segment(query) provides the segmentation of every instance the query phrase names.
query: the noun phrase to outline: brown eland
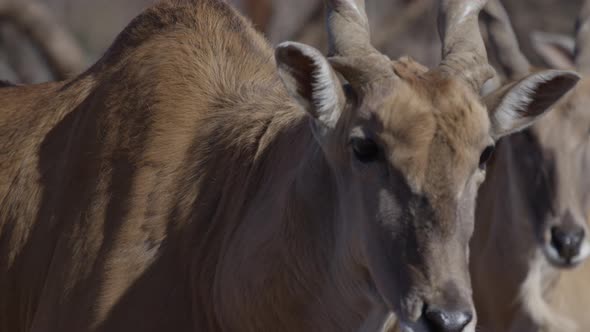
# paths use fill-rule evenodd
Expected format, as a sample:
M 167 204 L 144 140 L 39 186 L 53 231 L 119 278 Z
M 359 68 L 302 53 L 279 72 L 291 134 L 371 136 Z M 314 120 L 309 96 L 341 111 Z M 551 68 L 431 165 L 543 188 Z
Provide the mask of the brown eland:
M 590 99 L 590 80 L 584 79 L 574 91 L 556 105 L 554 110 L 527 130 L 501 140 L 489 168 L 487 179 L 480 189 L 476 217 L 476 226 L 471 248 L 471 263 L 475 302 L 482 332 L 519 332 L 540 331 L 553 332 L 590 331 L 590 324 L 587 309 L 590 304 L 590 267 L 586 265 L 570 271 L 566 269 L 580 265 L 590 254 L 588 219 L 590 214 L 590 114 L 586 108 Z M 540 69 L 533 68 L 522 53 L 506 12 L 498 0 L 490 0 L 482 13 L 482 17 L 488 29 L 491 44 L 508 79 L 517 80 Z M 590 70 L 589 5 L 581 14 L 578 32 L 576 64 L 567 67 L 576 69 L 586 76 Z M 554 47 L 553 57 L 555 63 L 563 63 L 563 48 Z M 547 51 L 551 45 L 539 45 Z

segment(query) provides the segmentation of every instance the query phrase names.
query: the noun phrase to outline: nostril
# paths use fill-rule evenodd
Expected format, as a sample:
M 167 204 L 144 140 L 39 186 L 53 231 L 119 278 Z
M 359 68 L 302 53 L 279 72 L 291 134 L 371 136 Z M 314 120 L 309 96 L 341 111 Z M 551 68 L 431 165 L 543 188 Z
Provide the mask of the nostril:
M 578 245 L 582 243 L 583 241 L 585 236 L 585 232 L 583 228 L 581 228 L 575 232 L 574 231 L 574 235 L 573 233 L 574 240 Z
M 432 331 L 439 332 L 462 332 L 467 325 L 471 322 L 473 318 L 473 314 L 469 311 L 445 311 L 437 309 L 426 309 L 425 312 L 425 317 L 428 324 Z
M 584 239 L 585 235 L 584 229 L 581 227 L 556 227 L 551 227 L 551 245 L 554 247 L 561 257 L 569 261 L 580 253 L 581 245 Z

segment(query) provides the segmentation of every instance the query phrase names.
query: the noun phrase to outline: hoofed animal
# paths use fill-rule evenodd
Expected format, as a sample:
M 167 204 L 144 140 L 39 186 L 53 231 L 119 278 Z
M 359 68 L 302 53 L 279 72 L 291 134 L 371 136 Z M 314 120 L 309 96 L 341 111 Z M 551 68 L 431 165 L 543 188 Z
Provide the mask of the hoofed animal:
M 140 15 L 124 30 L 104 57 L 84 74 L 66 82 L 0 88 L 0 332 L 129 331 L 333 331 L 375 330 L 392 311 L 399 318 L 404 331 L 474 331 L 475 322 L 468 269 L 468 244 L 472 233 L 476 193 L 494 140 L 529 125 L 579 79 L 572 71 L 548 71 L 531 75 L 497 93 L 487 109 L 478 91 L 491 74 L 476 18 L 486 0 L 442 0 L 440 20 L 444 59 L 439 67 L 428 70 L 410 60 L 392 61 L 371 47 L 363 0 L 326 0 L 332 55 L 329 59 L 305 44 L 283 43 L 274 52 L 254 29 L 228 5 L 218 0 L 164 0 Z
M 495 157 L 489 166 L 488 178 L 479 191 L 475 232 L 471 248 L 471 263 L 476 309 L 480 318 L 481 332 L 519 332 L 540 331 L 551 332 L 590 331 L 590 319 L 586 310 L 590 304 L 590 268 L 588 264 L 570 271 L 563 269 L 571 269 L 583 263 L 590 254 L 590 241 L 588 236 L 590 212 L 590 114 L 587 110 L 590 94 L 590 81 L 586 77 L 574 91 L 561 101 L 552 112 L 525 131 L 501 140 L 497 147 Z M 489 31 L 490 40 L 508 77 L 515 80 L 535 71 L 520 50 L 507 14 L 498 0 L 490 0 L 482 15 Z M 583 74 L 590 73 L 590 35 L 590 2 L 582 12 L 578 29 L 576 67 Z

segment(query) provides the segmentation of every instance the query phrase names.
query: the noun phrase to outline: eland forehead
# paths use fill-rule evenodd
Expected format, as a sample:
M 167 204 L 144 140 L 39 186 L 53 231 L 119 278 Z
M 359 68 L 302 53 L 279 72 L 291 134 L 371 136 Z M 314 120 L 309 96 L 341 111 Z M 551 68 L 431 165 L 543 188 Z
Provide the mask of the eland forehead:
M 423 190 L 425 185 L 434 185 L 433 179 L 466 179 L 480 152 L 490 141 L 490 121 L 485 107 L 480 103 L 479 98 L 460 80 L 444 76 L 434 71 L 430 72 L 421 71 L 419 67 L 406 66 L 402 69 L 396 68 L 396 73 L 399 78 L 386 93 L 381 92 L 378 104 L 373 99 L 370 112 L 378 124 L 377 136 L 383 143 L 394 165 L 407 176 L 411 186 L 418 190 Z M 457 187 L 463 184 L 456 182 Z

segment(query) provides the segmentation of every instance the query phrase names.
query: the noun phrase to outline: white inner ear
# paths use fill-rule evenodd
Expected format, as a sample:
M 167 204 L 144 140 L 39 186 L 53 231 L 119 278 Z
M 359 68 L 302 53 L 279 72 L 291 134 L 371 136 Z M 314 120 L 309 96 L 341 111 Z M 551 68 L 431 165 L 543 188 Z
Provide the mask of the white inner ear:
M 542 84 L 554 78 L 558 74 L 550 71 L 536 74 L 520 82 L 507 93 L 495 113 L 495 119 L 496 133 L 502 135 L 511 132 L 519 131 L 527 127 L 537 117 L 528 115 L 526 111 L 530 106 L 533 101 L 533 97 L 537 88 Z
M 339 106 L 336 88 L 334 82 L 332 73 L 327 62 L 323 59 L 321 66 L 322 68 L 314 74 L 315 83 L 313 85 L 314 102 L 317 108 L 318 116 L 320 121 L 333 127 L 339 119 L 339 112 L 335 109 Z
M 334 127 L 339 117 L 340 112 L 338 110 L 338 95 L 337 91 L 336 78 L 329 64 L 322 55 L 310 50 L 311 49 L 304 48 L 300 50 L 315 63 L 313 75 L 314 82 L 312 84 L 312 98 L 313 106 L 315 106 L 318 119 L 324 124 L 330 127 Z

